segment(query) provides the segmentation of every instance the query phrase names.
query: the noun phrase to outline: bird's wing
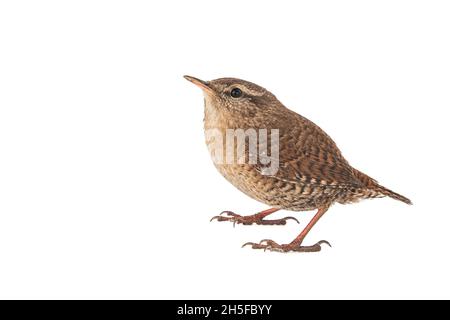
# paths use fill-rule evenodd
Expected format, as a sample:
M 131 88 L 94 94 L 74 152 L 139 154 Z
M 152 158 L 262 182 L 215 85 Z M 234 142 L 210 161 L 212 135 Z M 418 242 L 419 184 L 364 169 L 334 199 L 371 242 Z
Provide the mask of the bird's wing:
M 348 164 L 337 159 L 333 159 L 334 154 L 330 154 L 325 151 L 320 154 L 334 160 L 326 161 L 319 155 L 306 153 L 293 159 L 286 159 L 280 158 L 278 171 L 272 175 L 273 177 L 284 181 L 315 185 L 321 185 L 341 187 L 360 187 L 364 185 L 354 176 L 352 169 Z
M 299 116 L 297 125 L 283 129 L 285 132 L 280 132 L 279 149 L 279 167 L 277 172 L 272 175 L 275 178 L 285 181 L 315 185 L 317 184 L 340 187 L 360 187 L 364 184 L 354 175 L 354 170 L 345 159 L 332 139 L 326 133 L 313 123 L 305 118 Z M 264 171 L 261 167 L 259 170 Z

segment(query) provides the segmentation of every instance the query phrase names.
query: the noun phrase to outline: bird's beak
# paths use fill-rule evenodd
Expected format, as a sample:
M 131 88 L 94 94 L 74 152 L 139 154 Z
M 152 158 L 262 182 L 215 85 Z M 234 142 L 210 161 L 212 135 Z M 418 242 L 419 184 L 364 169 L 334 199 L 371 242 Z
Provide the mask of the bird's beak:
M 213 91 L 208 82 L 207 82 L 191 76 L 185 75 L 184 78 L 199 87 L 204 91 L 212 93 Z

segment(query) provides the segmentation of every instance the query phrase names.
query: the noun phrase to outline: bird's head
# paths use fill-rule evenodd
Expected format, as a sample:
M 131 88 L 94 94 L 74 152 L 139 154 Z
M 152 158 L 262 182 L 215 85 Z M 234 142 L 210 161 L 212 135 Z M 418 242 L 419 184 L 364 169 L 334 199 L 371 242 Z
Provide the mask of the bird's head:
M 217 112 L 226 113 L 231 116 L 248 118 L 257 116 L 260 117 L 264 114 L 269 112 L 275 108 L 281 108 L 281 104 L 272 93 L 260 86 L 244 80 L 233 78 L 221 78 L 209 81 L 204 81 L 191 76 L 183 76 L 189 81 L 193 83 L 202 89 L 204 93 L 206 104 L 214 108 Z

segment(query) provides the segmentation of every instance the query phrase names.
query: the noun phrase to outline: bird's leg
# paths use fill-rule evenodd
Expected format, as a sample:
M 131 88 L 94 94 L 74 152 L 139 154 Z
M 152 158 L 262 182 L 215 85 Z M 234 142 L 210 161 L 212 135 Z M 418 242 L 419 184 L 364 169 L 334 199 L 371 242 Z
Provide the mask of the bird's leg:
M 263 240 L 258 243 L 249 242 L 244 244 L 243 246 L 250 245 L 254 249 L 261 249 L 273 251 L 286 252 L 317 252 L 321 250 L 321 244 L 326 244 L 331 247 L 330 243 L 324 240 L 322 240 L 313 245 L 309 246 L 303 246 L 301 245 L 303 241 L 306 236 L 316 223 L 323 215 L 327 211 L 328 207 L 319 208 L 319 210 L 309 223 L 297 237 L 293 241 L 288 244 L 279 244 L 272 240 L 266 239 Z
M 238 224 L 249 225 L 253 224 L 264 225 L 285 225 L 287 220 L 291 219 L 299 223 L 297 219 L 293 217 L 287 217 L 280 219 L 268 220 L 264 220 L 265 217 L 281 209 L 272 208 L 260 212 L 253 215 L 246 216 L 242 216 L 234 213 L 230 211 L 223 211 L 220 215 L 212 217 L 211 221 L 216 220 L 220 222 L 223 221 L 228 221 L 233 222 L 233 225 Z

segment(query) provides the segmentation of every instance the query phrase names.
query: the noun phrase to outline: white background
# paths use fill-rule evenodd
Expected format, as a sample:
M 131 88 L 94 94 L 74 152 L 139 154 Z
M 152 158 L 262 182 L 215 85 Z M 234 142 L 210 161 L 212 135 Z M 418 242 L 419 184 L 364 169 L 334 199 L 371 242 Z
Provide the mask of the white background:
M 274 298 L 450 298 L 448 151 L 450 92 L 450 7 L 447 1 L 226 1 L 11 1 L 0 4 L 0 298 Z M 200 90 L 182 78 L 185 73 L 208 80 L 226 76 L 239 77 L 260 84 L 276 94 L 285 105 L 316 122 L 333 137 L 351 163 L 386 186 L 413 199 L 413 207 L 390 199 L 370 200 L 353 205 L 332 207 L 305 240 L 308 245 L 325 238 L 334 245 L 314 254 L 281 254 L 239 248 L 243 242 L 271 238 L 279 242 L 292 241 L 314 213 L 295 213 L 302 225 L 290 223 L 286 226 L 236 226 L 226 223 L 209 223 L 209 218 L 225 209 L 247 215 L 268 207 L 241 194 L 215 171 L 202 138 L 203 98 Z M 281 217 L 292 213 L 280 212 L 275 215 Z

